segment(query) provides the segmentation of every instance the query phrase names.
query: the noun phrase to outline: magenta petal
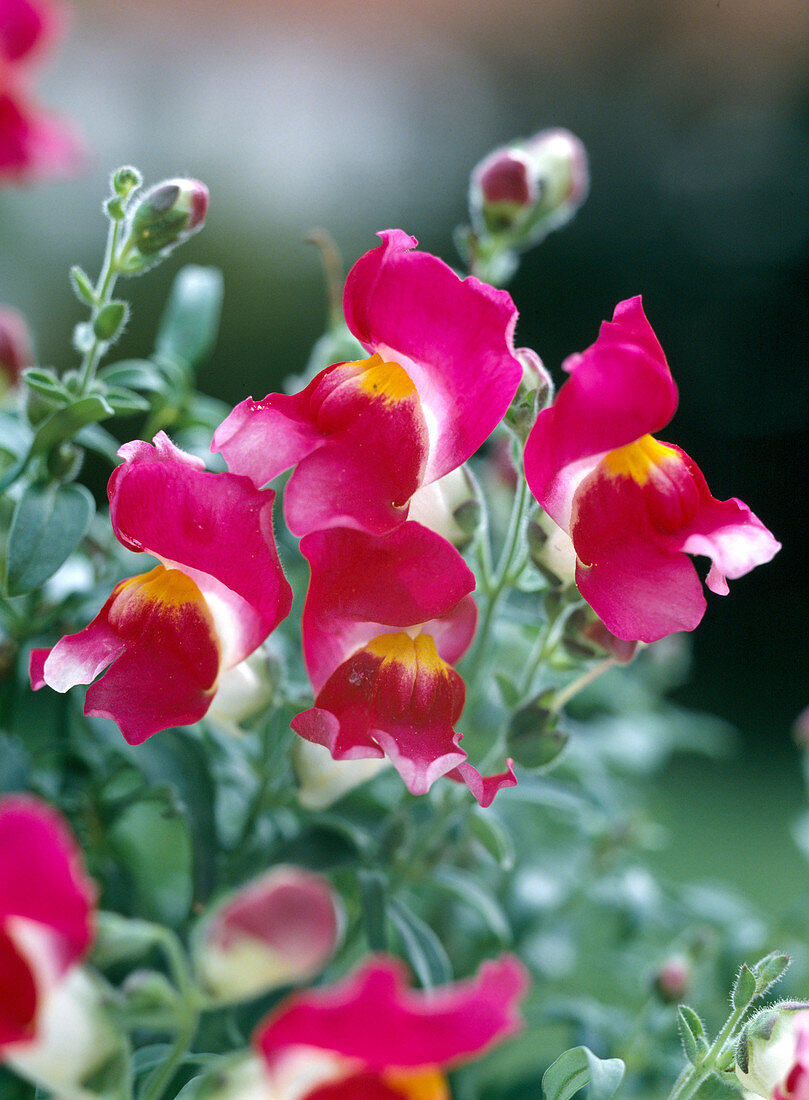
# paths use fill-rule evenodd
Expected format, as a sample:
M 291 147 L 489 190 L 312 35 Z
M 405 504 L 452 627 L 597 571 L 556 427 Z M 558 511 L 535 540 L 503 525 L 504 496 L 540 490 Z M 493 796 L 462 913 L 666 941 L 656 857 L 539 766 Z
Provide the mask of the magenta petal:
M 477 977 L 427 993 L 406 989 L 403 966 L 396 960 L 381 957 L 370 961 L 332 988 L 295 994 L 280 1005 L 257 1032 L 253 1041 L 270 1064 L 287 1048 L 301 1045 L 324 1049 L 362 1062 L 369 1070 L 447 1065 L 474 1055 L 519 1030 L 522 1025 L 516 1006 L 528 986 L 525 971 L 516 958 L 508 956 L 482 964 Z
M 16 183 L 30 179 L 52 175 L 71 175 L 80 169 L 84 156 L 83 144 L 67 123 L 44 112 L 20 93 L 6 88 L 0 95 L 0 181 Z
M 688 554 L 703 555 L 711 558 L 712 564 L 706 580 L 708 587 L 718 594 L 728 594 L 726 578 L 735 579 L 744 575 L 757 566 L 769 562 L 782 546 L 744 503 L 735 497 L 721 502 L 712 496 L 700 470 L 688 455 L 678 450 L 696 486 L 700 506 L 693 519 L 673 534 L 670 541 L 672 547 Z
M 469 645 L 477 611 L 467 603 L 455 613 L 456 605 L 474 589 L 474 577 L 456 549 L 442 537 L 417 523 L 409 521 L 390 534 L 379 537 L 342 527 L 310 534 L 301 541 L 300 550 L 310 563 L 311 579 L 303 616 L 304 657 L 316 692 L 349 653 L 389 627 L 404 628 L 452 615 L 452 622 L 439 630 L 436 638 L 446 636 L 448 654 L 440 647 L 441 655 L 446 661 Z
M 46 40 L 60 31 L 61 22 L 57 7 L 52 3 L 34 3 L 30 0 L 1 0 L 0 5 L 0 59 L 4 62 L 15 63 L 28 56 Z
M 541 505 L 563 529 L 568 529 L 572 497 L 582 476 L 594 468 L 603 455 L 662 428 L 671 418 L 677 406 L 677 392 L 664 355 L 642 309 L 640 296 L 617 304 L 612 322 L 603 322 L 596 342 L 582 353 L 571 357 L 564 365 L 571 375 L 561 388 L 553 405 L 539 414 L 525 447 L 525 472 L 530 489 Z
M 414 382 L 426 413 L 430 436 L 430 453 L 423 481 L 432 482 L 460 465 L 476 451 L 504 416 L 518 386 L 523 371 L 513 351 L 513 334 L 518 313 L 508 292 L 496 290 L 472 277 L 462 280 L 444 262 L 428 253 L 414 251 L 417 241 L 399 229 L 378 233 L 384 244 L 368 252 L 355 263 L 346 280 L 344 295 L 345 318 L 351 331 L 366 348 L 402 365 Z
M 495 775 L 484 777 L 471 765 L 465 762 L 459 765 L 451 772 L 447 773 L 447 778 L 466 784 L 480 805 L 484 808 L 490 806 L 495 796 L 501 788 L 515 786 L 518 782 L 513 771 L 513 762 L 510 758 L 506 763 L 507 767 L 505 772 Z
M 64 692 L 79 684 L 89 684 L 117 657 L 123 652 L 125 641 L 109 626 L 108 613 L 116 597 L 116 589 L 90 624 L 78 633 L 64 637 L 49 650 L 43 649 L 34 650 L 31 655 L 30 674 L 33 689 L 37 690 L 46 684 L 58 692 Z
M 211 450 L 221 452 L 230 471 L 247 476 L 260 488 L 321 446 L 326 441 L 309 414 L 312 391 L 317 388 L 319 376 L 305 390 L 296 395 L 270 394 L 262 401 L 256 401 L 251 398 L 242 401 L 214 432 Z
M 34 1038 L 37 1012 L 44 983 L 55 981 L 86 953 L 93 938 L 94 883 L 85 875 L 78 848 L 60 816 L 43 803 L 25 794 L 0 798 L 0 1047 Z M 38 958 L 31 959 L 16 934 L 18 918 L 35 924 L 45 937 L 39 941 Z
M 113 472 L 109 484 L 111 519 L 116 536 L 128 549 L 148 551 L 171 565 L 177 565 L 194 580 L 215 610 L 227 614 L 227 624 L 218 624 L 226 650 L 225 665 L 230 668 L 252 652 L 290 611 L 292 595 L 278 560 L 272 524 L 273 491 L 256 489 L 247 478 L 228 473 L 211 473 L 197 467 L 198 461 L 177 451 L 161 433 L 154 448 L 140 442 L 121 449 L 126 461 Z
M 651 523 L 648 498 L 655 499 L 651 480 L 644 488 L 630 477 L 609 477 L 601 464 L 581 485 L 575 498 L 571 533 L 579 560 L 576 569 L 576 583 L 582 595 L 611 632 L 620 639 L 652 642 L 672 632 L 694 629 L 701 620 L 706 606 L 701 584 L 692 563 L 685 554 L 671 549 L 668 544 L 669 535 Z

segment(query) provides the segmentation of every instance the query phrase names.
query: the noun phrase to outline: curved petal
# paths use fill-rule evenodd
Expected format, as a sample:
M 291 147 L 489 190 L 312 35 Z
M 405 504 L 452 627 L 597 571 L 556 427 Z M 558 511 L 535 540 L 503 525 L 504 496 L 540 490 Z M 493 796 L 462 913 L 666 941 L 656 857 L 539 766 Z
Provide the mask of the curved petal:
M 62 971 L 80 958 L 88 948 L 93 934 L 92 914 L 96 893 L 94 885 L 84 871 L 80 850 L 61 817 L 47 805 L 28 795 L 11 795 L 0 799 L 0 927 L 8 916 L 24 917 L 50 928 L 59 939 L 58 964 Z M 36 875 L 31 874 L 32 867 L 36 867 Z
M 226 667 L 232 667 L 254 650 L 290 611 L 292 594 L 279 563 L 272 525 L 273 491 L 256 489 L 248 478 L 228 473 L 211 473 L 200 467 L 199 460 L 179 452 L 161 432 L 155 439 L 155 447 L 138 441 L 120 449 L 125 462 L 114 470 L 108 486 L 111 519 L 116 536 L 127 548 L 152 553 L 170 565 L 176 565 L 192 579 L 208 599 L 218 620 Z
M 232 470 L 249 475 L 260 486 L 291 465 L 297 464 L 284 493 L 284 512 L 290 530 L 298 537 L 332 526 L 350 526 L 380 534 L 397 527 L 406 517 L 409 499 L 421 482 L 427 450 L 427 429 L 414 384 L 401 367 L 374 356 L 367 360 L 337 364 L 321 372 L 303 392 L 292 397 L 272 393 L 262 402 L 238 407 L 213 438 Z
M 651 642 L 675 631 L 695 629 L 702 617 L 706 606 L 701 584 L 692 563 L 685 554 L 672 550 L 668 544 L 669 535 L 651 521 L 650 496 L 654 502 L 656 490 L 651 479 L 642 485 L 632 477 L 611 474 L 602 462 L 582 483 L 575 496 L 571 532 L 577 554 L 576 583 L 582 595 L 611 632 L 620 639 Z M 657 512 L 670 516 L 676 505 L 667 503 L 658 507 Z
M 259 1029 L 253 1041 L 270 1065 L 285 1051 L 294 1045 L 320 1048 L 359 1060 L 369 1070 L 383 1071 L 388 1067 L 446 1066 L 467 1059 L 517 1031 L 522 1025 L 516 1006 L 527 990 L 527 976 L 521 964 L 509 955 L 483 963 L 476 977 L 426 993 L 406 989 L 403 966 L 396 959 L 375 958 L 333 987 L 296 994 L 282 1003 Z
M 60 32 L 62 21 L 60 11 L 54 3 L 35 3 L 30 0 L 4 0 L 0 9 L 0 58 L 3 62 L 14 63 L 26 59 L 46 41 Z
M 463 783 L 468 787 L 479 804 L 484 808 L 490 806 L 496 795 L 501 788 L 515 786 L 518 782 L 513 770 L 513 761 L 509 758 L 506 762 L 506 771 L 492 776 L 482 776 L 478 770 L 466 762 L 459 765 L 451 772 L 447 773 L 447 778 Z
M 504 416 L 521 380 L 522 368 L 514 354 L 513 335 L 517 317 L 516 307 L 507 291 L 496 290 L 473 277 L 462 280 L 444 262 L 428 253 L 413 251 L 417 240 L 398 229 L 378 233 L 383 243 L 360 257 L 348 274 L 344 294 L 345 317 L 350 330 L 367 349 L 402 366 L 415 383 L 426 417 L 431 441 L 423 482 L 432 482 L 463 463 L 476 451 Z
M 456 607 L 474 588 L 475 578 L 456 549 L 440 535 L 410 520 L 391 533 L 380 537 L 342 527 L 310 534 L 301 540 L 300 549 L 310 564 L 311 578 L 302 620 L 304 655 L 308 672 L 316 692 L 352 651 L 389 627 L 406 628 L 449 616 L 451 621 L 438 629 L 442 657 L 451 661 L 465 651 L 474 630 L 477 610 L 466 603 L 456 611 Z
M 420 633 L 415 639 L 404 633 L 380 635 L 336 669 L 317 696 L 315 708 L 295 717 L 291 726 L 304 738 L 327 745 L 335 759 L 355 759 L 372 755 L 375 748 L 381 749 L 399 772 L 411 793 L 424 794 L 437 779 L 467 759 L 458 745 L 461 735 L 452 728 L 463 710 L 465 690 L 462 678 L 439 657 L 431 636 Z
M 561 388 L 552 407 L 541 411 L 525 445 L 525 473 L 530 489 L 541 505 L 562 528 L 569 531 L 572 498 L 580 481 L 607 454 L 663 427 L 675 412 L 678 394 L 664 355 L 644 313 L 639 296 L 617 304 L 612 322 L 603 322 L 596 342 L 581 354 L 570 357 L 564 365 L 571 375 Z
M 18 949 L 11 937 L 5 934 L 0 925 L 0 1057 L 4 1046 L 33 1039 L 35 1035 L 36 1019 L 39 998 L 35 978 L 30 965 L 25 957 Z
M 693 519 L 678 530 L 670 540 L 671 547 L 684 553 L 708 556 L 713 562 L 706 581 L 709 588 L 717 594 L 728 594 L 727 578 L 735 579 L 747 573 L 757 566 L 769 562 L 782 546 L 744 503 L 735 497 L 721 502 L 712 496 L 700 470 L 689 456 L 677 448 L 692 478 L 699 497 L 699 507 Z

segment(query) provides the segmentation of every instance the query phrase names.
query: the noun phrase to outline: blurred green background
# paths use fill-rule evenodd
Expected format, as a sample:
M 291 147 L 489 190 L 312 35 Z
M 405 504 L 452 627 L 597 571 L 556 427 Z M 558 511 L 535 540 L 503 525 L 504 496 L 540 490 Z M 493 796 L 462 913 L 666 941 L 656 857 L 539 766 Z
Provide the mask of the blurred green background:
M 105 231 L 99 211 L 110 168 L 134 162 L 150 182 L 176 173 L 198 176 L 212 189 L 208 227 L 184 252 L 183 260 L 220 265 L 226 276 L 225 312 L 219 349 L 201 379 L 202 388 L 232 402 L 276 388 L 286 373 L 300 371 L 325 321 L 325 297 L 317 254 L 303 239 L 313 225 L 333 233 L 348 263 L 373 244 L 375 230 L 398 225 L 453 263 L 452 228 L 464 220 L 468 170 L 493 146 L 548 126 L 566 126 L 582 137 L 591 157 L 592 194 L 574 222 L 526 257 L 511 290 L 521 312 L 517 343 L 532 345 L 556 375 L 563 357 L 590 344 L 618 300 L 640 292 L 682 392 L 680 410 L 665 435 L 698 459 L 716 496 L 740 495 L 785 544 L 776 562 L 735 583 L 729 599 L 710 597 L 707 617 L 694 637 L 694 674 L 677 698 L 730 719 L 744 734 L 743 766 L 681 764 L 659 795 L 661 815 L 674 825 L 685 803 L 724 808 L 715 828 L 730 845 L 743 827 L 774 851 L 800 798 L 797 755 L 788 735 L 796 714 L 809 703 L 809 589 L 806 566 L 809 383 L 809 6 L 802 0 L 486 0 L 413 0 L 403 3 L 176 0 L 80 0 L 65 43 L 42 72 L 41 97 L 77 121 L 88 141 L 88 171 L 76 180 L 0 195 L 0 298 L 21 308 L 32 322 L 42 363 L 70 366 L 69 332 L 81 313 L 69 291 L 65 272 L 72 262 L 97 271 Z M 156 314 L 178 265 L 176 260 L 131 286 L 134 315 L 121 352 L 141 355 L 150 349 Z M 766 899 L 775 880 L 798 873 L 791 858 L 748 875 Z M 737 847 L 738 874 L 752 853 Z

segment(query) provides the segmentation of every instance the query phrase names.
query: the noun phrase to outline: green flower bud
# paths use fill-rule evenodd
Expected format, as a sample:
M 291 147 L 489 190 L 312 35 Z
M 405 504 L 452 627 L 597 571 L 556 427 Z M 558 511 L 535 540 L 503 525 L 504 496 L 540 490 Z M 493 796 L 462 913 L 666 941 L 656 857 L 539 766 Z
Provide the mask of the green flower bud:
M 135 202 L 129 215 L 123 253 L 128 256 L 125 270 L 133 272 L 143 270 L 149 263 L 170 251 L 203 225 L 207 214 L 209 195 L 207 187 L 199 181 L 191 179 L 173 179 L 158 184 L 151 188 Z
M 535 700 L 515 712 L 511 719 L 507 733 L 507 752 L 521 766 L 534 769 L 545 767 L 558 757 L 569 739 L 568 735 L 558 728 L 559 715 L 546 705 L 553 693 L 544 693 Z

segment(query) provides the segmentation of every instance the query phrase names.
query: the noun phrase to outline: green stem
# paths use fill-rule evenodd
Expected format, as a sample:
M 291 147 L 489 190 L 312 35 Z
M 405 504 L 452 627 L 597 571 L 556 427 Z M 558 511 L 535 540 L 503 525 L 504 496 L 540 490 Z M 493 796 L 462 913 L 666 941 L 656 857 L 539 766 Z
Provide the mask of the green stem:
M 189 1011 L 176 1035 L 175 1040 L 165 1062 L 152 1073 L 139 1097 L 139 1100 L 160 1100 L 187 1054 L 197 1028 L 199 1013 L 195 1011 Z
M 530 496 L 526 480 L 521 478 L 514 498 L 509 524 L 495 574 L 488 586 L 484 589 L 487 599 L 469 672 L 469 679 L 475 680 L 485 653 L 496 610 L 507 586 L 513 580 L 510 571 L 521 542 L 524 520 Z
M 522 696 L 529 694 L 537 674 L 544 661 L 556 647 L 565 623 L 570 614 L 579 606 L 579 600 L 566 604 L 562 604 L 555 614 L 550 615 L 543 629 L 539 633 L 526 662 L 526 669 L 520 686 Z
M 95 289 L 96 303 L 93 310 L 93 320 L 103 307 L 109 303 L 119 271 L 119 262 L 121 257 L 118 253 L 118 242 L 122 223 L 118 220 L 113 220 L 109 229 L 102 268 Z M 81 362 L 79 387 L 77 396 L 82 397 L 86 394 L 95 376 L 99 361 L 107 342 L 94 337 L 93 342 L 84 354 Z
M 615 657 L 608 657 L 585 672 L 567 685 L 556 694 L 551 708 L 554 712 L 558 712 L 573 698 L 581 691 L 614 666 L 617 662 Z
M 668 1100 L 687 1100 L 694 1095 L 704 1081 L 717 1071 L 717 1061 L 725 1053 L 737 1026 L 749 1008 L 750 1000 L 734 1009 L 709 1049 L 697 1064 L 686 1066 L 676 1081 Z

